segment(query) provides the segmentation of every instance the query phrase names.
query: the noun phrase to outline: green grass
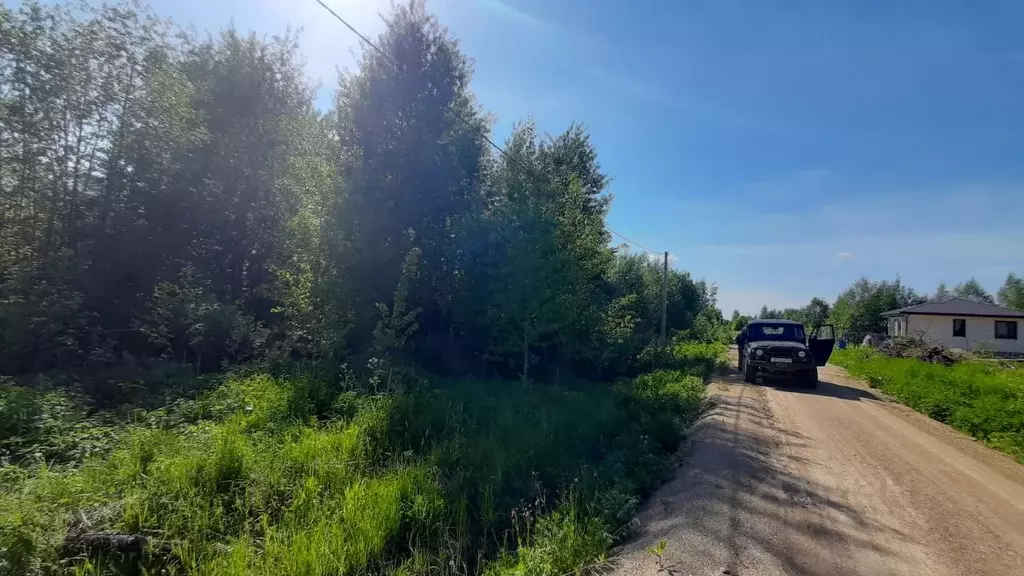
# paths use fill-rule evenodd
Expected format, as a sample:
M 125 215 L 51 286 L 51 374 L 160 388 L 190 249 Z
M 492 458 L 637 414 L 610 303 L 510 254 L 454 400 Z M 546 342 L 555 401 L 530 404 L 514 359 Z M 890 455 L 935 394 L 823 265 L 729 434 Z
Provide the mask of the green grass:
M 136 564 L 155 574 L 477 574 L 569 575 L 601 561 L 644 497 L 670 473 L 669 456 L 704 405 L 703 377 L 717 364 L 720 347 L 682 348 L 672 367 L 615 384 L 592 384 L 568 388 L 500 381 L 436 381 L 397 396 L 337 390 L 336 383 L 303 376 L 277 378 L 258 372 L 226 378 L 221 386 L 194 400 L 177 402 L 167 410 L 129 412 L 114 425 L 109 415 L 91 414 L 76 398 L 6 386 L 0 387 L 0 449 L 8 462 L 0 467 L 0 574 L 129 573 Z M 142 533 L 152 542 L 143 558 L 93 557 L 61 562 L 61 544 L 67 533 L 99 531 Z
M 672 369 L 708 375 L 714 372 L 717 368 L 725 363 L 727 345 L 716 342 L 706 342 L 682 341 L 665 348 L 650 347 L 644 350 L 639 359 L 639 364 L 642 371 L 647 372 L 659 369 Z
M 871 385 L 898 399 L 913 408 L 933 418 L 946 423 L 1024 462 L 1024 367 L 1017 368 L 986 361 L 964 361 L 949 367 L 913 359 L 887 357 L 866 348 L 851 348 L 833 353 L 832 362 L 847 369 L 851 374 L 867 379 Z

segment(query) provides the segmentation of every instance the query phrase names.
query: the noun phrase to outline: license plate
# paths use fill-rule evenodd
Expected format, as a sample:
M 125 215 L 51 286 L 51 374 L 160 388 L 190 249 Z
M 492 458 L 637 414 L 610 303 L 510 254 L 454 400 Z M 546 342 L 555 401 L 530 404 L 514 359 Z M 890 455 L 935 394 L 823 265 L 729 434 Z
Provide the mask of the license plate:
M 772 357 L 770 362 L 777 363 L 791 363 L 793 362 L 792 358 L 782 358 Z

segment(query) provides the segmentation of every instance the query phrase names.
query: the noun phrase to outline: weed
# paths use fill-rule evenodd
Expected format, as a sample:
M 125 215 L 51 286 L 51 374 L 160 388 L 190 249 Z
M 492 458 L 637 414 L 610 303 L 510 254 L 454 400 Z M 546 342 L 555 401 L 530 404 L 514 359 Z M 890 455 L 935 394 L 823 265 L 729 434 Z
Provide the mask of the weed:
M 646 551 L 650 554 L 656 557 L 660 571 L 665 570 L 664 561 L 664 553 L 667 547 L 667 540 L 660 540 L 657 545 L 647 548 Z

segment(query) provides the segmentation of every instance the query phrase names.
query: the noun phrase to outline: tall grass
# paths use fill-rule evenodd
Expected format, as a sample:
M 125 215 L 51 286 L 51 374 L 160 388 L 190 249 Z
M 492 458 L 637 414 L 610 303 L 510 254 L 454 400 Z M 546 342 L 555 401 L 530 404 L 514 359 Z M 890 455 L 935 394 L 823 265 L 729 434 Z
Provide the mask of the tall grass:
M 19 457 L 0 467 L 0 574 L 54 574 L 76 569 L 84 573 L 128 573 L 138 565 L 151 573 L 184 574 L 552 574 L 577 573 L 600 559 L 631 518 L 639 502 L 669 473 L 668 455 L 678 446 L 685 426 L 698 417 L 704 401 L 703 378 L 715 363 L 692 350 L 676 370 L 655 372 L 613 385 L 599 384 L 570 388 L 499 381 L 442 381 L 395 396 L 334 391 L 331 384 L 300 377 L 282 379 L 259 373 L 231 378 L 199 399 L 160 413 L 135 414 L 93 452 L 71 458 L 32 455 L 33 442 L 54 451 L 47 407 L 32 411 L 23 392 L 7 388 L 0 395 L 0 412 L 19 415 L 0 440 L 0 447 Z M 114 555 L 61 559 L 65 536 L 100 531 L 143 534 L 151 543 L 141 558 Z M 90 418 L 77 411 L 74 422 L 88 437 Z M 59 432 L 69 446 L 77 446 L 74 434 Z
M 892 358 L 862 347 L 836 351 L 832 357 L 832 362 L 845 368 L 852 374 L 867 379 L 871 385 L 895 397 L 909 406 L 935 419 L 946 423 L 1024 462 L 1024 369 L 985 361 L 967 361 L 948 366 L 906 358 Z

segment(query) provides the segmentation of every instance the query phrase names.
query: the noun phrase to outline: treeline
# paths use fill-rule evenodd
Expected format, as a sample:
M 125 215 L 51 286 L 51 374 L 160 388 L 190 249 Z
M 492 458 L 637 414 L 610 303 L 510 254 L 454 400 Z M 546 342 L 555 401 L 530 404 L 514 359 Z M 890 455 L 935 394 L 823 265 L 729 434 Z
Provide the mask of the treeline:
M 209 39 L 179 30 L 129 2 L 94 8 L 26 1 L 17 10 L 0 6 L 0 373 L 17 375 L 57 370 L 93 375 L 114 367 L 175 363 L 203 371 L 255 359 L 316 359 L 364 365 L 372 357 L 452 375 L 490 373 L 527 379 L 570 373 L 604 378 L 631 370 L 639 353 L 658 338 L 662 270 L 644 256 L 612 248 L 605 220 L 611 198 L 593 143 L 579 124 L 547 138 L 530 121 L 519 124 L 506 142 L 508 157 L 491 152 L 484 139 L 491 120 L 469 89 L 472 68 L 447 31 L 416 2 L 395 7 L 376 42 L 385 53 L 363 50 L 357 71 L 343 74 L 330 110 L 316 109 L 314 84 L 304 73 L 294 36 L 263 38 L 229 29 Z M 713 287 L 680 271 L 669 271 L 668 331 L 690 330 L 716 315 Z
M 831 305 L 827 301 L 816 297 L 807 305 L 801 308 L 789 308 L 781 310 L 768 308 L 764 305 L 755 318 L 766 319 L 786 319 L 798 321 L 810 327 L 824 323 L 828 318 L 832 309 Z M 755 317 L 743 315 L 735 309 L 730 320 L 733 330 L 739 330 Z
M 809 304 L 801 308 L 773 309 L 763 306 L 756 318 L 787 319 L 799 321 L 810 327 L 828 322 L 834 325 L 840 334 L 845 333 L 860 335 L 871 333 L 882 333 L 886 331 L 886 320 L 880 315 L 886 311 L 931 301 L 938 302 L 956 298 L 1003 306 L 1011 309 L 1024 310 L 1024 280 L 1011 272 L 995 296 L 991 295 L 974 277 L 951 288 L 941 283 L 932 295 L 924 295 L 905 285 L 898 279 L 894 281 L 872 281 L 866 278 L 857 280 L 831 303 L 821 298 L 813 298 Z M 739 330 L 753 318 L 734 311 L 731 320 L 733 330 Z

